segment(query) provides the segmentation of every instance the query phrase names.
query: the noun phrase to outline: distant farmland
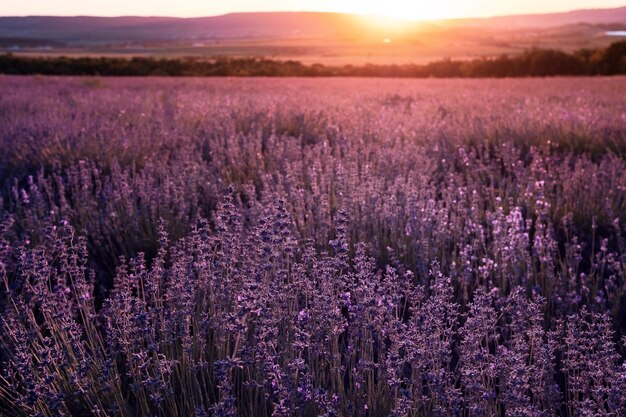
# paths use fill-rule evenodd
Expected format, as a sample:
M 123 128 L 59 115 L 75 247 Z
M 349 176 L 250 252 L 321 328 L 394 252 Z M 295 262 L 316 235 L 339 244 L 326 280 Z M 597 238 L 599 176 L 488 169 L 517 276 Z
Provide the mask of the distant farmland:
M 280 77 L 340 77 L 459 78 L 539 77 L 565 75 L 615 75 L 626 74 L 626 41 L 617 41 L 602 49 L 581 49 L 571 53 L 556 50 L 536 49 L 528 50 L 511 57 L 504 55 L 499 57 L 468 60 L 441 60 L 422 65 L 411 64 L 397 65 L 362 65 L 326 66 L 318 63 L 310 65 L 290 60 L 284 61 L 261 58 L 230 58 L 206 59 L 195 57 L 176 59 L 90 57 L 27 57 L 10 54 L 0 55 L 0 73 L 19 75 L 144 76 L 233 76 L 240 77 L 257 76 Z
M 404 21 L 334 13 L 236 13 L 227 15 L 186 19 L 166 17 L 52 17 L 48 16 L 14 17 L 0 17 L 0 51 L 26 56 L 83 56 L 179 58 L 192 56 L 205 59 L 226 58 L 263 58 L 277 60 L 296 60 L 308 65 L 317 63 L 331 66 L 374 64 L 383 65 L 423 64 L 443 59 L 462 60 L 496 57 L 505 54 L 512 56 L 533 48 L 562 50 L 568 53 L 581 49 L 604 48 L 618 39 L 605 33 L 626 30 L 626 7 L 611 9 L 583 10 L 567 13 L 494 17 L 487 19 L 465 19 L 441 21 Z

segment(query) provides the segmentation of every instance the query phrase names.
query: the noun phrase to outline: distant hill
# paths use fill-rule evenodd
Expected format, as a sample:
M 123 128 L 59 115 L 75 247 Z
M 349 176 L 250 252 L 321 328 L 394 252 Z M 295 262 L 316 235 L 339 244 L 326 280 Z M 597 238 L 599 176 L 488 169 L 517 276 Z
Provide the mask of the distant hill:
M 459 19 L 446 21 L 446 23 L 463 26 L 476 26 L 496 28 L 507 28 L 511 29 L 530 28 L 545 28 L 562 26 L 583 23 L 595 25 L 617 23 L 626 24 L 626 6 L 622 7 L 607 9 L 586 9 L 560 13 L 534 14 L 515 15 L 476 19 Z
M 261 13 L 236 13 L 212 17 L 186 18 L 156 17 L 91 17 L 87 16 L 65 17 L 38 16 L 20 17 L 0 17 L 0 38 L 6 37 L 28 39 L 36 39 L 63 42 L 67 44 L 81 44 L 160 41 L 268 38 L 307 37 L 316 36 L 333 37 L 356 30 L 372 31 L 371 27 L 366 29 L 364 23 L 350 14 L 307 12 L 263 12 Z M 424 25 L 416 23 L 415 27 Z
M 151 17 L 91 17 L 87 16 L 65 17 L 38 16 L 18 17 L 0 17 L 0 45 L 10 39 L 14 42 L 30 44 L 34 42 L 74 45 L 105 45 L 150 42 L 165 42 L 226 39 L 317 37 L 334 38 L 357 32 L 365 36 L 378 36 L 377 28 L 352 15 L 335 13 L 301 12 L 265 12 L 261 13 L 235 13 L 220 16 L 193 18 Z M 433 22 L 396 22 L 398 27 L 402 26 L 402 30 L 418 31 L 464 27 L 476 27 L 498 29 L 545 28 L 582 23 L 593 24 L 626 23 L 626 7 L 611 9 L 579 10 L 565 13 L 507 16 L 479 19 L 461 19 Z M 385 29 L 388 33 L 394 22 L 388 22 Z

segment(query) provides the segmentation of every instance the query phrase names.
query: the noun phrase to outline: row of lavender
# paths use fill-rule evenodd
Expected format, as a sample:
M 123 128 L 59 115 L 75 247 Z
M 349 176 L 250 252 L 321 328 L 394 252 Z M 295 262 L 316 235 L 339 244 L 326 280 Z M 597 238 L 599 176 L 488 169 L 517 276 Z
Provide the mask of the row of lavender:
M 3 283 L 0 406 L 7 415 L 192 415 L 405 415 L 623 415 L 626 411 L 622 335 L 626 334 L 624 226 L 626 219 L 626 115 L 623 79 L 470 81 L 256 80 L 107 80 L 105 85 L 72 79 L 1 78 L 0 167 L 3 218 L 0 228 L 0 273 Z

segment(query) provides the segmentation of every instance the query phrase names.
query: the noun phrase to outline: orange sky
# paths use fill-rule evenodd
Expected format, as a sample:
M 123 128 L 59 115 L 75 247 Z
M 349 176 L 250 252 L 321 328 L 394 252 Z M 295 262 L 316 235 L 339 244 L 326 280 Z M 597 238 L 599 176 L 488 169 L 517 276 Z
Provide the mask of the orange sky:
M 0 8 L 0 15 L 92 15 L 109 16 L 132 15 L 175 16 L 185 17 L 218 15 L 233 12 L 258 11 L 328 11 L 362 13 L 412 19 L 452 18 L 457 17 L 477 17 L 512 14 L 561 11 L 585 8 L 601 8 L 622 6 L 626 5 L 626 0 L 443 0 L 277 0 L 249 0 L 227 1 L 201 0 L 88 0 L 21 0 L 12 2 L 4 1 Z

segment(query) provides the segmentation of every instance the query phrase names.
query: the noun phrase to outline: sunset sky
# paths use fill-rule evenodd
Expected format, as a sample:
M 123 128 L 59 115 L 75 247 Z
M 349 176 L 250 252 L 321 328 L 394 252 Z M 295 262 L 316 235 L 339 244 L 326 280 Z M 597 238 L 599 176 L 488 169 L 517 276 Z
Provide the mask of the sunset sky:
M 360 13 L 412 19 L 423 19 L 465 17 L 478 17 L 498 15 L 563 11 L 585 8 L 601 8 L 622 6 L 626 5 L 626 0 L 505 0 L 381 0 L 249 0 L 227 1 L 199 0 L 76 0 L 20 0 L 18 1 L 4 1 L 0 8 L 0 15 L 91 15 L 108 16 L 131 15 L 172 16 L 186 17 L 218 15 L 233 12 L 268 11 L 327 11 Z

